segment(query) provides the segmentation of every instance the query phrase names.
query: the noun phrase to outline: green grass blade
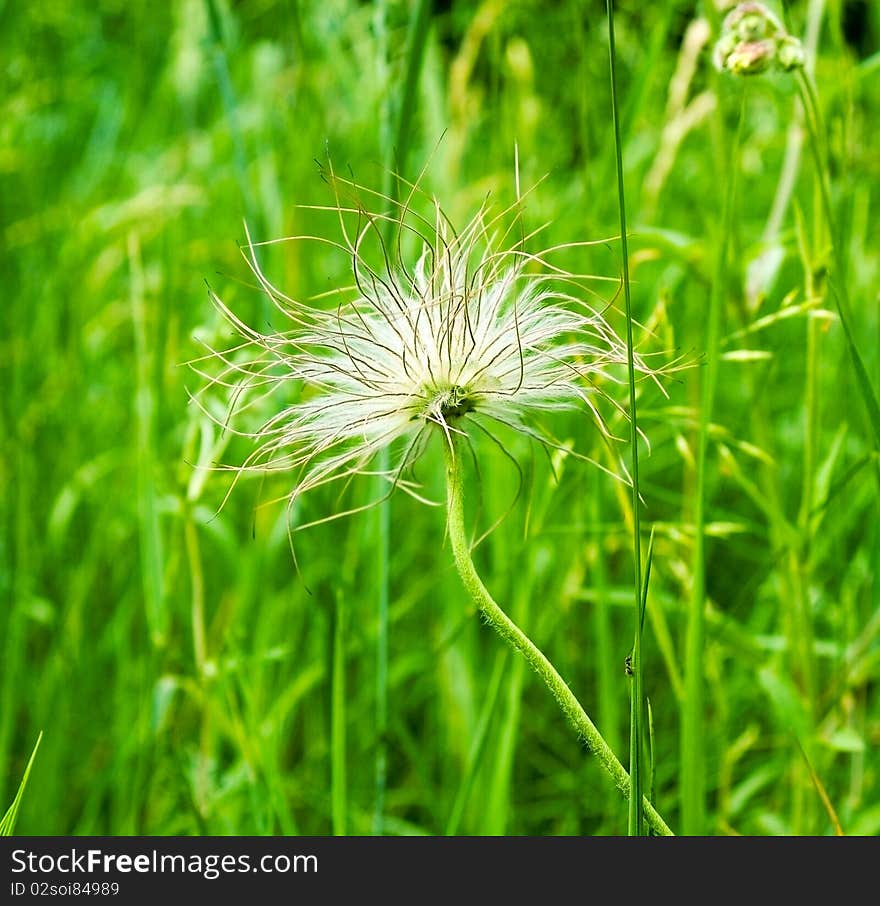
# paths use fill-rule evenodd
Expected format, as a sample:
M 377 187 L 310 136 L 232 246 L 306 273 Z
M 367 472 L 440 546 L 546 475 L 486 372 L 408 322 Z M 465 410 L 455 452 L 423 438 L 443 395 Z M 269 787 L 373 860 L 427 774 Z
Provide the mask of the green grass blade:
M 520 737 L 521 717 L 526 666 L 522 658 L 514 658 L 506 675 L 507 680 L 500 709 L 490 775 L 484 794 L 484 817 L 478 833 L 495 836 L 508 834 L 513 804 L 513 779 L 515 759 Z M 530 618 L 533 598 L 532 578 L 534 570 L 526 570 L 526 579 L 518 590 L 514 606 L 517 622 L 527 624 Z
M 0 836 L 11 836 L 13 833 L 18 814 L 23 796 L 43 735 L 42 730 L 40 732 L 26 767 L 15 797 L 12 803 L 0 822 Z
M 649 586 L 653 556 L 655 535 L 655 529 L 652 525 L 648 548 L 646 553 L 644 579 L 641 593 L 640 608 L 640 630 L 644 629 L 644 620 L 647 609 L 647 598 Z
M 717 391 L 720 356 L 720 342 L 733 220 L 735 189 L 745 98 L 743 94 L 734 138 L 729 153 L 722 152 L 726 165 L 720 233 L 716 240 L 716 253 L 705 335 L 706 363 L 702 380 L 696 457 L 695 462 L 693 576 L 685 636 L 685 692 L 681 725 L 680 785 L 682 821 L 682 834 L 699 835 L 705 832 L 705 785 L 703 700 L 706 591 L 706 528 L 708 444 Z M 720 131 L 723 135 L 727 128 L 719 111 Z
M 489 727 L 496 708 L 507 661 L 508 651 L 502 651 L 496 656 L 496 660 L 472 740 L 465 770 L 446 826 L 445 835 L 452 836 L 457 834 L 465 808 L 469 799 L 477 773 L 482 763 Z
M 141 568 L 144 602 L 151 640 L 157 648 L 163 647 L 166 641 L 168 622 L 163 564 L 163 538 L 159 507 L 159 493 L 155 479 L 157 454 L 155 444 L 157 405 L 151 373 L 153 366 L 151 340 L 148 322 L 145 277 L 140 242 L 136 233 L 132 232 L 128 238 L 128 252 L 130 271 L 130 305 L 135 344 L 136 379 L 134 405 L 137 434 L 137 483 Z
M 880 405 L 851 331 L 849 320 L 852 309 L 850 304 L 843 253 L 832 206 L 829 184 L 829 170 L 823 150 L 821 116 L 816 92 L 808 75 L 800 72 L 799 83 L 802 103 L 806 114 L 804 118 L 808 128 L 809 142 L 818 180 L 823 211 L 830 236 L 834 263 L 836 272 L 833 279 L 829 278 L 828 283 L 837 308 L 847 348 L 855 373 L 859 390 L 869 417 L 876 447 L 880 450 Z
M 841 299 L 834 281 L 829 280 L 829 286 L 836 303 L 847 347 L 855 373 L 860 393 L 868 415 L 874 437 L 875 446 L 880 451 L 880 405 L 878 401 L 862 358 L 855 343 Z
M 630 746 L 631 758 L 630 766 L 631 802 L 634 796 L 636 802 L 641 802 L 641 796 L 647 793 L 645 786 L 645 750 L 651 747 L 649 736 L 646 732 L 646 717 L 643 681 L 643 649 L 642 638 L 653 554 L 654 534 L 652 530 L 646 555 L 644 581 L 640 596 L 633 650 L 629 664 L 632 675 L 631 694 Z M 641 816 L 642 810 L 629 806 L 628 834 L 632 836 L 644 835 L 644 820 Z M 647 772 L 649 778 L 651 770 L 649 761 Z M 632 753 L 637 750 L 637 757 L 633 758 Z
M 655 749 L 655 740 L 653 714 L 653 710 L 649 699 L 646 695 L 645 700 L 645 721 L 647 728 L 647 741 L 646 766 L 644 774 L 646 779 L 644 793 L 647 799 L 652 800 L 654 795 L 655 777 L 656 772 Z
M 347 833 L 346 730 L 345 635 L 345 605 L 342 591 L 337 594 L 334 616 L 333 641 L 331 727 L 331 790 L 333 835 L 342 836 Z
M 255 203 L 248 174 L 248 157 L 241 125 L 238 101 L 229 68 L 229 64 L 221 11 L 216 0 L 204 0 L 209 25 L 210 38 L 206 45 L 210 50 L 215 73 L 232 144 L 235 173 L 242 204 L 249 224 L 258 234 L 262 232 L 262 220 L 259 209 Z
M 598 688 L 598 712 L 599 724 L 613 749 L 618 752 L 621 742 L 622 717 L 619 696 L 621 675 L 619 657 L 614 656 L 613 624 L 609 596 L 608 566 L 600 537 L 596 542 L 595 562 L 591 587 L 595 595 L 593 606 L 594 615 L 593 630 L 596 641 L 596 680 Z M 604 477 L 599 470 L 593 470 L 590 480 L 589 509 L 591 522 L 596 526 L 601 526 L 603 517 L 602 484 Z
M 633 322 L 629 267 L 620 120 L 617 95 L 616 55 L 615 50 L 613 0 L 607 0 L 606 7 L 607 12 L 612 114 L 614 131 L 622 264 L 626 319 L 627 361 L 629 389 L 630 423 L 630 438 L 632 465 L 633 556 L 634 570 L 635 628 L 633 695 L 633 712 L 635 718 L 631 726 L 636 738 L 631 737 L 630 758 L 629 834 L 642 834 L 644 825 L 640 776 L 641 750 L 641 664 L 642 595 L 639 466 L 634 356 Z

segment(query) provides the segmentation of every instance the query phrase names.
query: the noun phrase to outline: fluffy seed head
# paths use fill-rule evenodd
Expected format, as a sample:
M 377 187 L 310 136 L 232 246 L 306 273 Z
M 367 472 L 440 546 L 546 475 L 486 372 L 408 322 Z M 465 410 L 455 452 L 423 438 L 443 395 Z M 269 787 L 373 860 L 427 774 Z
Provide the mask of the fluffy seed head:
M 242 337 L 244 343 L 226 352 L 213 351 L 193 364 L 210 382 L 230 386 L 236 408 L 225 421 L 234 431 L 242 406 L 253 404 L 254 398 L 289 391 L 290 398 L 255 431 L 240 431 L 254 440 L 253 452 L 237 470 L 293 471 L 291 499 L 321 484 L 368 472 L 377 452 L 393 443 L 398 451 L 392 469 L 384 474 L 391 485 L 413 492 L 403 473 L 435 435 L 449 442 L 452 434 L 492 433 L 498 425 L 506 425 L 552 447 L 558 444 L 535 418 L 555 410 L 582 408 L 602 431 L 608 433 L 597 402 L 607 397 L 602 385 L 620 381 L 627 349 L 600 312 L 585 301 L 587 276 L 567 272 L 552 260 L 563 249 L 592 243 L 573 243 L 536 253 L 525 251 L 532 236 L 510 241 L 522 224 L 510 209 L 493 214 L 485 206 L 457 233 L 436 201 L 428 215 L 417 215 L 411 207 L 416 190 L 395 214 L 370 212 L 357 185 L 333 177 L 334 188 L 355 196 L 355 202 L 321 208 L 337 217 L 341 241 L 296 236 L 287 241 L 323 241 L 346 253 L 354 283 L 334 292 L 332 301 L 300 302 L 281 293 L 265 278 L 258 261 L 259 247 L 249 242 L 244 252 L 262 287 L 289 321 L 289 331 L 263 333 L 244 323 L 212 292 L 213 300 Z M 654 374 L 638 354 L 634 364 L 641 374 Z M 406 248 L 420 246 L 410 267 Z M 201 369 L 212 362 L 214 374 Z

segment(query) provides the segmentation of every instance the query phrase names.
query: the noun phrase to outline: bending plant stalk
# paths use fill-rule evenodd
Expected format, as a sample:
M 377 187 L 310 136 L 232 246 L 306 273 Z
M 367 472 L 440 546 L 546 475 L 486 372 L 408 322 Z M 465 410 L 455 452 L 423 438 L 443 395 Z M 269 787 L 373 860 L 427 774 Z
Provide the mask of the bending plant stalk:
M 512 248 L 506 242 L 522 216 L 520 198 L 506 209 L 494 212 L 485 201 L 469 222 L 455 229 L 436 199 L 422 199 L 433 206 L 433 218 L 412 209 L 417 183 L 403 205 L 332 172 L 327 173 L 336 203 L 325 210 L 337 218 L 342 242 L 309 235 L 299 240 L 324 243 L 349 253 L 355 286 L 343 288 L 350 301 L 326 308 L 291 301 L 295 332 L 265 335 L 247 326 L 213 293 L 214 302 L 245 338 L 247 366 L 233 366 L 246 376 L 236 386 L 234 406 L 248 392 L 264 395 L 293 381 L 309 384 L 309 397 L 273 416 L 252 434 L 256 445 L 237 472 L 278 467 L 298 474 L 288 504 L 314 489 L 360 475 L 376 477 L 370 466 L 384 450 L 395 449 L 394 467 L 380 472 L 390 494 L 399 490 L 427 503 L 407 476 L 439 431 L 448 439 L 449 523 L 457 567 L 476 605 L 511 647 L 521 652 L 553 693 L 575 730 L 583 737 L 647 825 L 664 835 L 670 831 L 651 805 L 629 789 L 630 777 L 551 664 L 494 602 L 474 570 L 465 529 L 460 461 L 473 430 L 496 440 L 483 419 L 506 426 L 552 450 L 561 446 L 538 420 L 528 424 L 527 417 L 566 409 L 583 413 L 586 388 L 609 376 L 605 369 L 627 365 L 648 377 L 662 374 L 620 337 L 599 311 L 555 287 L 561 280 L 578 286 L 583 278 L 545 259 L 559 250 L 584 247 L 584 242 L 563 243 L 536 254 L 524 252 L 525 232 Z M 422 254 L 407 266 L 401 241 L 390 251 L 383 235 L 389 215 L 396 220 L 395 230 L 422 240 Z M 367 509 L 381 501 L 295 525 L 295 532 Z M 218 354 L 211 381 L 228 387 L 229 357 Z M 392 205 L 393 215 L 343 201 L 353 195 Z M 255 256 L 248 254 L 254 273 L 276 302 L 282 296 L 266 279 Z M 604 434 L 610 433 L 597 406 L 589 405 L 590 414 Z M 380 790 L 384 794 L 384 763 L 380 763 Z
M 444 445 L 446 458 L 447 506 L 448 529 L 455 564 L 465 589 L 470 595 L 483 617 L 508 645 L 523 655 L 531 667 L 551 692 L 571 725 L 599 760 L 625 798 L 630 796 L 630 780 L 629 775 L 565 682 L 547 658 L 531 640 L 507 615 L 494 600 L 480 578 L 472 561 L 464 517 L 463 480 L 461 465 L 461 443 L 454 429 L 448 433 L 449 442 Z M 643 812 L 648 825 L 659 835 L 672 836 L 672 831 L 650 802 L 643 796 Z

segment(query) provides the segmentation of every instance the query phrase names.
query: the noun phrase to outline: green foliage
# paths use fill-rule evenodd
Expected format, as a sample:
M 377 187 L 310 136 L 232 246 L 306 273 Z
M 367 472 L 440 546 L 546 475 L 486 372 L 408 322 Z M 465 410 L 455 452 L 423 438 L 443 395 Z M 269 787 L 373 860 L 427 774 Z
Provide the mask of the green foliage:
M 17 791 L 13 801 L 0 821 L 0 836 L 12 836 L 16 823 L 22 800 L 42 737 L 42 731 L 38 736 Z
M 205 280 L 249 324 L 284 329 L 283 318 L 256 289 L 238 248 L 246 224 L 256 240 L 303 234 L 335 235 L 332 216 L 301 206 L 332 202 L 315 159 L 380 190 L 408 63 L 411 3 L 149 3 L 5 4 L 4 89 L 0 96 L 0 387 L 0 802 L 12 801 L 37 730 L 52 726 L 39 751 L 39 779 L 21 800 L 17 831 L 30 834 L 369 834 L 374 820 L 377 745 L 388 750 L 383 828 L 388 833 L 624 834 L 627 805 L 571 733 L 552 699 L 474 614 L 453 571 L 442 512 L 399 493 L 390 500 L 387 730 L 376 731 L 376 513 L 368 512 L 294 533 L 295 567 L 287 529 L 369 501 L 371 482 L 311 494 L 286 513 L 287 476 L 243 477 L 227 500 L 232 474 L 210 466 L 241 463 L 250 448 L 188 401 L 202 382 L 184 363 L 234 338 L 205 292 Z M 803 39 L 817 91 L 831 219 L 798 120 L 798 83 L 780 72 L 751 76 L 744 106 L 739 82 L 711 72 L 712 29 L 692 24 L 705 3 L 619 4 L 615 17 L 635 343 L 655 364 L 683 354 L 694 366 L 637 389 L 639 425 L 652 443 L 639 449 L 642 539 L 655 530 L 642 661 L 654 803 L 674 830 L 680 827 L 680 728 L 690 683 L 701 682 L 701 782 L 706 833 L 834 833 L 879 833 L 880 544 L 876 472 L 880 254 L 877 242 L 880 17 L 869 3 L 856 36 L 850 3 L 827 5 L 813 45 L 807 20 L 823 4 L 792 5 L 785 29 Z M 490 193 L 504 206 L 515 199 L 514 145 L 524 190 L 546 177 L 525 202 L 526 229 L 544 226 L 540 247 L 619 234 L 605 21 L 600 4 L 484 1 L 434 4 L 408 136 L 408 168 L 459 223 Z M 628 487 L 569 455 L 552 464 L 524 438 L 505 435 L 478 443 L 480 479 L 468 474 L 478 537 L 498 522 L 473 553 L 486 587 L 542 648 L 622 758 L 630 719 L 625 658 L 633 642 L 633 511 Z M 324 246 L 284 243 L 261 249 L 263 270 L 291 297 L 311 297 L 350 279 L 344 258 Z M 594 300 L 622 332 L 618 243 L 566 252 L 569 269 L 604 276 Z M 585 415 L 560 414 L 553 433 L 614 471 L 631 458 L 625 440 L 606 445 Z M 698 676 L 689 672 L 684 643 L 697 562 L 702 562 L 705 606 Z M 720 310 L 714 403 L 703 411 L 707 321 L 713 292 Z M 717 281 L 719 221 L 726 166 L 737 170 L 726 267 Z M 427 498 L 444 499 L 439 445 L 416 468 Z M 741 152 L 731 166 L 723 153 L 742 109 Z M 832 293 L 845 285 L 847 337 Z M 705 527 L 701 556 L 695 557 L 695 520 Z M 613 433 L 626 438 L 626 419 L 611 414 Z M 626 373 L 612 395 L 626 407 Z M 695 468 L 703 433 L 706 465 Z M 205 402 L 222 419 L 221 399 Z

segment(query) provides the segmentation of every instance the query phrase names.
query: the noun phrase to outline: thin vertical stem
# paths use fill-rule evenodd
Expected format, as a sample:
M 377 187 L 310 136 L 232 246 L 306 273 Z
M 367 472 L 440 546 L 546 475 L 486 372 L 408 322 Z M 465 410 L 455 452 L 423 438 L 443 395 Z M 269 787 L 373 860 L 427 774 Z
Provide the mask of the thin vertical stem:
M 800 164 L 803 132 L 802 128 L 802 105 L 796 105 L 788 131 L 785 154 L 771 209 L 762 234 L 762 244 L 769 246 L 777 241 L 796 183 Z M 808 67 L 814 61 L 824 10 L 825 0 L 809 0 L 806 31 L 803 42 Z
M 828 281 L 831 294 L 835 302 L 859 389 L 871 424 L 875 447 L 880 448 L 880 407 L 865 365 L 854 339 L 850 321 L 851 311 L 844 259 L 831 201 L 827 162 L 821 140 L 821 114 L 815 89 L 808 74 L 800 71 L 799 82 L 812 153 L 817 172 L 821 201 L 830 236 L 834 267 L 832 276 Z M 880 469 L 875 469 L 875 473 L 880 483 Z
M 499 652 L 485 694 L 484 699 L 468 754 L 465 771 L 446 826 L 445 835 L 450 836 L 456 835 L 470 797 L 477 774 L 482 764 L 491 722 L 496 709 L 507 664 L 508 653 L 506 650 Z
M 379 536 L 377 566 L 377 623 L 376 646 L 376 732 L 377 736 L 375 756 L 375 794 L 372 831 L 374 835 L 381 836 L 384 832 L 384 808 L 387 771 L 388 687 L 389 588 L 390 528 L 390 502 L 384 499 L 377 509 Z M 378 465 L 380 472 L 388 471 L 389 462 L 387 450 L 382 450 Z
M 154 478 L 156 401 L 150 376 L 152 359 L 148 333 L 145 279 L 139 239 L 135 231 L 128 235 L 128 253 L 130 269 L 130 293 L 131 313 L 134 335 L 136 376 L 134 405 L 137 434 L 138 502 L 142 580 L 147 622 L 153 646 L 163 648 L 167 640 L 168 618 L 162 555 L 163 541 L 156 483 Z
M 206 659 L 206 638 L 204 612 L 204 577 L 197 529 L 191 512 L 187 512 L 184 525 L 185 545 L 190 568 L 191 586 L 191 617 L 194 659 L 198 676 L 203 678 Z
M 224 112 L 228 124 L 233 150 L 235 173 L 247 218 L 259 234 L 262 222 L 259 218 L 259 210 L 254 201 L 247 175 L 247 155 L 239 115 L 239 106 L 229 69 L 227 53 L 225 44 L 220 10 L 216 0 L 204 0 L 210 25 L 211 53 Z
M 706 486 L 708 439 L 716 395 L 720 355 L 720 336 L 727 271 L 727 260 L 733 216 L 734 198 L 745 95 L 743 95 L 735 138 L 722 177 L 726 184 L 721 221 L 721 233 L 715 242 L 716 254 L 705 336 L 706 361 L 702 382 L 695 471 L 693 578 L 685 637 L 685 692 L 681 728 L 681 772 L 680 776 L 682 832 L 688 836 L 705 833 L 705 766 L 704 761 L 703 664 L 705 629 L 706 583 Z M 721 131 L 724 135 L 723 113 L 719 113 Z
M 596 679 L 598 687 L 598 718 L 610 745 L 615 748 L 619 745 L 621 718 L 617 695 L 620 687 L 620 663 L 613 656 L 614 649 L 609 591 L 608 573 L 601 541 L 603 520 L 602 499 L 602 473 L 593 469 L 590 515 L 597 534 L 596 543 L 596 553 L 591 585 L 595 592 L 594 613 L 594 630 L 596 642 Z
M 332 824 L 334 836 L 344 836 L 347 831 L 346 731 L 345 641 L 345 604 L 343 594 L 340 590 L 337 596 L 333 624 L 331 732 L 331 778 Z
M 637 410 L 635 379 L 632 304 L 630 287 L 625 200 L 620 123 L 618 108 L 613 6 L 613 0 L 607 0 L 607 10 L 612 114 L 614 131 L 617 180 L 626 322 L 627 360 L 629 388 L 631 464 L 632 476 L 633 541 L 635 621 L 634 644 L 632 656 L 632 712 L 630 750 L 630 778 L 631 788 L 628 826 L 630 835 L 641 835 L 643 831 L 642 811 L 637 807 L 641 799 L 641 766 L 642 750 L 641 717 L 643 710 L 643 679 L 641 645 L 641 610 L 642 586 L 638 436 Z

